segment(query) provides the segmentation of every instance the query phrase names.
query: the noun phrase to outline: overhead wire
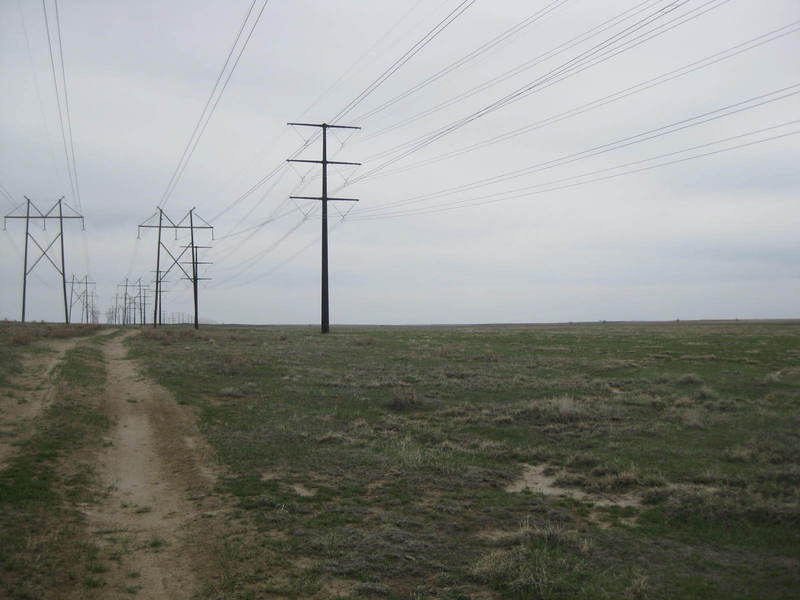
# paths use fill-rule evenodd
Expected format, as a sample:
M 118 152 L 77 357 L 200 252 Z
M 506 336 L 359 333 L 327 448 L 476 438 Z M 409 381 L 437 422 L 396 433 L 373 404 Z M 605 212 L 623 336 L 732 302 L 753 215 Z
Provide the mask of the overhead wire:
M 402 205 L 424 202 L 431 199 L 462 192 L 498 183 L 562 166 L 665 136 L 780 101 L 800 94 L 800 82 L 687 118 L 595 146 L 590 148 L 486 178 L 400 201 L 391 202 L 378 206 L 363 209 L 357 214 L 364 214 Z
M 374 91 L 394 73 L 430 42 L 468 8 L 473 4 L 475 0 L 465 0 L 452 11 L 408 51 L 398 59 L 352 101 L 343 109 L 338 114 L 332 121 L 344 116 Z M 286 169 L 287 162 L 282 162 L 232 203 L 215 216 L 212 221 L 247 197 L 262 185 Z M 311 141 L 307 142 L 291 154 L 289 158 L 296 158 Z M 274 219 L 268 218 L 250 234 L 250 239 L 262 227 Z M 266 194 L 251 208 L 250 213 L 266 198 Z M 271 216 L 275 215 L 280 206 L 272 211 Z
M 671 6 L 676 5 L 680 6 L 681 5 L 680 2 L 675 1 Z M 275 172 L 274 170 L 273 172 L 268 175 L 268 177 L 274 176 Z M 683 0 L 683 2 L 684 4 L 690 0 Z M 655 16 L 660 16 L 660 12 L 655 14 L 657 15 Z M 376 81 L 380 80 L 380 77 L 376 80 Z M 729 0 L 722 0 L 724 2 Z M 654 16 L 652 15 L 649 17 L 651 18 Z M 617 36 L 620 35 L 618 32 Z M 280 168 L 281 167 L 277 167 L 276 169 Z M 352 101 L 351 104 L 353 104 Z M 460 4 L 459 7 L 461 6 Z M 341 110 L 340 113 L 341 115 Z M 711 0 L 713 1 L 715 0 Z
M 800 134 L 800 129 L 775 135 L 749 142 L 745 142 L 724 148 L 704 152 L 690 156 L 671 160 L 657 164 L 634 168 L 623 172 L 606 175 L 601 174 L 616 170 L 623 169 L 720 144 L 771 131 L 800 123 L 800 119 L 794 119 L 771 126 L 662 154 L 580 174 L 511 190 L 484 195 L 474 198 L 450 201 L 429 207 L 379 215 L 367 215 L 361 218 L 351 216 L 350 220 L 354 221 L 401 217 L 442 212 L 455 209 L 475 206 L 551 192 L 608 180 L 711 156 L 793 136 Z
M 217 78 L 211 92 L 197 121 L 175 169 L 159 202 L 159 206 L 165 206 L 178 184 L 207 126 L 211 119 L 222 96 L 254 32 L 269 1 L 265 0 L 253 22 L 233 64 L 229 71 L 228 67 L 231 63 L 231 59 L 237 47 L 255 6 L 257 0 L 252 0 L 247 13 L 244 18 Z M 226 80 L 220 86 L 223 76 Z
M 360 103 L 425 46 L 436 37 L 461 14 L 475 2 L 475 0 L 464 0 L 450 13 L 408 51 L 396 61 L 366 88 L 330 121 L 335 122 L 343 117 Z M 233 202 L 232 205 L 236 205 L 273 177 L 285 169 L 288 163 L 284 162 L 277 166 Z M 294 158 L 300 154 L 319 134 L 318 134 L 290 155 L 290 158 Z M 230 204 L 223 212 L 231 209 Z M 308 220 L 307 214 L 302 222 Z M 266 254 L 262 250 L 261 257 Z M 288 235 L 280 239 L 286 239 Z M 257 226 L 256 231 L 261 227 Z
M 474 49 L 450 64 L 434 73 L 415 85 L 368 111 L 354 118 L 354 121 L 362 124 L 370 118 L 411 95 L 421 90 L 493 49 L 497 46 L 511 39 L 516 35 L 539 21 L 571 0 L 554 0 L 549 4 L 538 10 L 510 28 Z
M 313 100 L 297 118 L 301 119 L 323 100 L 322 99 L 328 95 L 341 84 L 370 53 L 392 35 L 405 19 L 419 7 L 424 0 L 417 0 L 398 20 L 393 23 L 391 27 L 374 41 L 372 45 L 355 60 L 350 65 L 346 70 L 342 72 L 336 80 Z
M 458 119 L 447 125 L 413 140 L 379 153 L 372 158 L 400 153 L 352 180 L 359 181 L 416 152 L 447 135 L 468 124 L 525 97 L 537 91 L 538 87 L 552 78 L 562 74 L 569 69 L 575 69 L 572 76 L 633 48 L 709 11 L 719 7 L 732 0 L 710 0 L 701 6 L 682 16 L 660 25 L 648 32 L 628 41 L 628 46 L 621 49 L 611 49 L 586 66 L 580 62 L 612 45 L 618 37 L 628 35 L 645 26 L 665 13 L 661 10 L 651 15 L 582 53 L 544 75 L 476 111 Z M 675 3 L 676 8 L 685 5 L 689 0 L 683 0 L 683 3 Z M 666 28 L 669 23 L 674 23 L 671 27 Z M 698 13 L 702 8 L 706 9 Z
M 376 89 L 439 35 L 474 4 L 476 0 L 462 0 L 459 5 L 419 40 L 405 53 L 363 90 L 331 119 L 331 123 L 336 123 L 362 102 Z
M 58 5 L 58 0 L 53 0 L 55 11 L 55 16 L 56 28 L 59 50 L 59 55 L 60 67 L 63 85 L 64 105 L 69 143 L 70 149 L 72 168 L 74 176 L 75 190 L 75 201 L 80 212 L 83 211 L 79 180 L 77 168 L 77 158 L 74 145 L 74 141 L 72 129 L 72 123 L 66 74 L 63 49 L 60 17 Z
M 800 31 L 800 19 L 782 27 L 760 35 L 670 71 L 565 111 L 479 142 L 473 143 L 461 148 L 436 155 L 430 158 L 376 174 L 368 179 L 391 176 L 458 156 L 500 142 L 505 141 L 526 133 L 575 117 L 617 101 L 711 66 L 792 34 Z
M 76 212 L 82 213 L 83 209 L 73 132 L 63 46 L 63 40 L 58 0 L 53 0 L 55 29 L 58 46 L 58 55 L 63 94 L 63 117 L 61 109 L 61 100 L 57 79 L 50 33 L 50 28 L 46 0 L 42 1 L 49 50 L 60 123 L 68 172 L 73 199 L 78 209 Z M 87 274 L 91 272 L 91 257 L 85 232 L 85 226 L 81 229 L 81 247 Z M 63 126 L 66 121 L 66 128 Z
M 43 133 L 45 134 L 46 142 L 53 168 L 57 168 L 57 164 L 52 134 L 44 107 L 37 71 L 34 61 L 27 24 L 24 14 L 22 0 L 17 0 L 18 11 L 26 43 L 26 49 L 38 105 L 43 127 Z
M 18 205 L 13 196 L 0 181 L 0 191 L 5 199 L 9 202 L 14 210 Z
M 269 253 L 275 249 L 301 227 L 309 220 L 307 216 L 303 216 L 299 221 L 295 223 L 292 227 L 275 240 L 274 240 L 265 248 L 260 250 L 256 253 L 243 260 L 239 261 L 239 267 L 233 274 L 226 277 L 220 282 L 221 284 L 229 282 L 235 279 Z
M 321 240 L 321 235 L 319 235 L 310 242 L 309 242 L 287 257 L 276 263 L 268 270 L 240 283 L 236 284 L 237 286 L 242 287 L 249 285 L 271 274 L 292 261 L 311 248 L 318 245 Z M 329 234 L 332 234 L 345 220 L 341 219 L 329 227 Z
M 63 114 L 61 96 L 57 80 L 57 71 L 54 56 L 46 1 L 42 0 L 42 5 L 45 23 L 45 28 L 48 45 L 52 76 L 57 107 L 66 167 L 72 195 L 77 201 L 78 196 L 73 168 L 72 158 L 70 154 Z
M 374 131 L 362 137 L 360 141 L 365 142 L 423 118 L 475 95 L 526 71 L 578 45 L 595 37 L 617 25 L 636 16 L 653 5 L 663 2 L 665 0 L 645 0 L 638 4 L 598 24 L 549 50 L 534 57 L 511 69 L 434 106 L 386 127 Z
M 457 7 L 441 20 L 408 50 L 401 57 L 397 59 L 341 110 L 329 122 L 334 123 L 341 119 L 376 90 L 395 73 L 434 39 L 457 18 L 463 14 L 476 0 L 463 0 Z M 214 221 L 239 204 L 283 170 L 287 168 L 287 162 L 283 160 L 243 193 L 226 206 L 210 220 Z M 311 143 L 319 138 L 320 133 L 315 133 L 312 138 L 298 148 L 288 156 L 289 160 L 295 158 Z

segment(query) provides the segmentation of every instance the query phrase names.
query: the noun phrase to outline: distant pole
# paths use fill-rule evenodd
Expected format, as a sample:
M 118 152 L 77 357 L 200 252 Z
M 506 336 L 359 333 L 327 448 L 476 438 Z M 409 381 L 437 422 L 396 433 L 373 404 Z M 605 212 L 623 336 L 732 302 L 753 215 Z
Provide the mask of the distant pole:
M 70 294 L 70 300 L 69 304 L 70 310 L 70 320 L 71 318 L 72 308 L 74 303 L 73 299 L 75 282 L 75 276 L 73 273 L 71 277 Z
M 154 312 L 153 321 L 153 327 L 157 328 L 161 321 L 159 313 L 160 307 L 160 296 L 161 292 L 160 279 L 160 264 L 162 223 L 163 219 L 163 212 L 161 208 L 159 208 L 159 215 L 157 247 L 156 275 L 155 284 Z
M 89 322 L 89 309 L 88 286 L 88 275 L 85 275 L 84 280 L 84 297 L 83 304 L 82 317 L 88 325 Z
M 304 126 L 322 128 L 322 161 L 312 160 L 288 159 L 288 162 L 316 163 L 322 165 L 322 197 L 290 196 L 295 199 L 314 199 L 322 202 L 321 291 L 321 333 L 325 334 L 330 332 L 329 305 L 328 239 L 327 210 L 327 201 L 357 201 L 356 199 L 346 198 L 328 198 L 327 179 L 327 164 L 360 165 L 360 163 L 337 161 L 328 161 L 327 156 L 327 129 L 332 128 L 350 129 L 357 130 L 361 127 L 334 125 L 323 123 L 319 124 L 303 123 L 287 123 L 291 126 Z
M 144 312 L 142 295 L 142 291 L 141 278 L 138 278 L 138 301 L 139 305 L 138 308 L 140 324 L 144 325 Z
M 194 328 L 199 330 L 198 311 L 198 279 L 197 256 L 197 249 L 195 245 L 193 217 L 194 207 L 189 212 L 190 234 L 192 273 L 193 294 L 194 300 Z
M 59 232 L 61 256 L 61 272 L 65 321 L 68 325 L 70 322 L 66 289 L 65 268 L 64 239 L 63 220 L 62 203 L 62 199 L 58 199 L 58 204 Z
M 28 271 L 27 264 L 28 258 L 29 236 L 30 210 L 31 202 L 26 196 L 26 217 L 24 253 L 23 285 L 22 294 L 22 315 L 21 322 L 25 323 L 26 305 L 26 297 L 27 277 Z
M 128 279 L 126 276 L 125 283 L 124 291 L 123 308 L 123 325 L 129 325 L 128 310 Z

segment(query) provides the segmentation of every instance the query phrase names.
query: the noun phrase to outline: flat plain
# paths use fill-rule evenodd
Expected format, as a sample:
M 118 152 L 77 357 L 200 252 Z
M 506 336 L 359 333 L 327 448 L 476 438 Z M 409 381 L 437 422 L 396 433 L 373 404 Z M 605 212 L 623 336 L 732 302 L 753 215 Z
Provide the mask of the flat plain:
M 172 393 L 166 401 L 193 410 L 216 481 L 204 499 L 185 493 L 206 525 L 197 598 L 536 598 L 547 599 L 598 598 L 796 598 L 800 587 L 800 321 L 336 328 L 325 337 L 310 327 L 222 327 L 146 330 L 123 341 L 141 372 Z M 124 571 L 125 555 L 95 543 L 89 561 L 92 577 L 77 575 L 64 584 L 83 589 L 84 597 L 102 597 L 108 571 Z M 147 593 L 132 582 L 131 598 Z M 82 493 L 81 503 L 103 502 Z M 151 552 L 170 553 L 154 544 Z

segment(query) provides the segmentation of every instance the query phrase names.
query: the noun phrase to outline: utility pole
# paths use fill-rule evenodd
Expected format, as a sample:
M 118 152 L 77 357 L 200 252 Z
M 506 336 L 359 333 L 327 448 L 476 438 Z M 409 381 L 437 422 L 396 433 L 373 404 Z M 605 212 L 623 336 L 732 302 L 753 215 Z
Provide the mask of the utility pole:
M 69 319 L 71 320 L 72 315 L 73 299 L 73 293 L 75 282 L 75 276 L 74 273 L 71 277 L 70 291 L 69 314 Z
M 118 284 L 117 287 L 120 288 L 124 288 L 122 299 L 122 316 L 121 323 L 124 327 L 129 324 L 129 305 L 128 293 L 129 281 L 127 277 L 124 284 Z
M 328 161 L 327 156 L 327 130 L 331 128 L 359 130 L 360 127 L 333 125 L 325 123 L 318 124 L 290 122 L 289 126 L 301 126 L 322 128 L 322 160 L 286 159 L 289 162 L 313 163 L 322 165 L 322 197 L 298 196 L 289 196 L 293 199 L 318 200 L 322 201 L 322 245 L 321 268 L 321 334 L 330 333 L 329 308 L 328 245 L 327 206 L 327 201 L 359 201 L 352 198 L 328 198 L 327 181 L 327 168 L 329 164 L 348 165 L 358 165 L 362 163 L 337 161 Z
M 149 288 L 142 287 L 142 282 L 140 277 L 137 282 L 138 286 L 137 304 L 138 308 L 139 316 L 139 321 L 143 326 L 146 322 L 146 310 Z
M 63 228 L 65 219 L 80 219 L 83 227 L 83 217 L 67 205 L 76 215 L 63 215 L 63 196 L 57 200 L 49 210 L 44 213 L 25 195 L 26 205 L 25 215 L 17 214 L 9 214 L 4 217 L 4 231 L 7 219 L 25 219 L 25 237 L 23 267 L 22 298 L 22 312 L 21 321 L 25 323 L 26 315 L 27 285 L 27 277 L 36 267 L 42 259 L 46 258 L 61 276 L 65 323 L 70 324 L 70 312 L 66 289 L 64 237 L 64 232 Z M 30 232 L 30 221 L 35 220 L 41 220 L 43 230 L 46 229 L 46 222 L 51 219 L 59 221 L 59 232 L 46 248 L 42 246 Z M 28 268 L 29 241 L 33 242 L 40 252 L 32 266 Z M 60 244 L 60 259 L 58 263 L 50 256 L 49 252 L 58 240 Z M 31 214 L 32 209 L 38 214 Z
M 163 307 L 162 302 L 162 284 L 167 274 L 176 266 L 182 271 L 186 279 L 192 282 L 194 305 L 194 323 L 195 329 L 199 329 L 198 294 L 198 281 L 209 279 L 198 277 L 198 265 L 211 263 L 198 261 L 198 250 L 209 248 L 209 246 L 198 246 L 195 242 L 195 230 L 210 230 L 213 242 L 213 227 L 195 212 L 195 208 L 190 209 L 182 219 L 176 222 L 171 219 L 162 209 L 158 207 L 158 225 L 148 223 L 155 215 L 139 226 L 139 233 L 142 228 L 158 228 L 154 309 L 154 328 L 161 324 Z M 182 247 L 182 251 L 175 256 L 163 242 L 162 229 L 171 229 L 175 231 L 176 240 L 178 230 L 186 229 L 190 230 L 190 244 Z M 161 270 L 161 259 L 162 249 L 171 260 L 168 268 Z M 189 250 L 190 262 L 185 262 L 180 261 Z M 204 225 L 195 225 L 195 218 L 199 219 Z M 184 268 L 184 264 L 191 265 L 189 272 Z M 168 223 L 164 223 L 165 219 Z
M 88 287 L 90 284 L 94 286 L 95 282 L 88 282 L 88 275 L 85 275 L 84 280 L 84 288 L 83 299 L 84 297 L 83 305 L 85 317 L 85 323 L 88 324 L 91 322 L 90 307 L 90 297 Z

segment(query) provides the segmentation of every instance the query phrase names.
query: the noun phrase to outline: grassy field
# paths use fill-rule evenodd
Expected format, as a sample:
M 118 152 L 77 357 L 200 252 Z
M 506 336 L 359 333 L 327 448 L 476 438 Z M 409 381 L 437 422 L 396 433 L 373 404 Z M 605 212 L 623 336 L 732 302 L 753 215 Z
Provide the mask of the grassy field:
M 235 507 L 225 518 L 227 534 L 218 544 L 220 572 L 207 586 L 207 598 L 317 597 L 322 598 L 725 598 L 797 598 L 800 579 L 800 324 L 763 322 L 387 328 L 338 329 L 326 337 L 309 328 L 223 328 L 148 331 L 129 340 L 132 352 L 179 401 L 197 407 L 203 429 L 226 472 L 218 493 L 230 496 Z
M 98 331 L 99 327 L 91 325 L 81 325 L 65 326 L 60 324 L 30 323 L 23 324 L 6 321 L 0 321 L 0 386 L 6 386 L 10 377 L 21 372 L 21 362 L 27 355 L 45 352 L 48 351 L 34 342 L 64 339 L 86 336 Z
M 73 591 L 93 588 L 98 567 L 96 546 L 85 541 L 82 534 L 83 518 L 77 507 L 92 500 L 97 493 L 92 465 L 75 457 L 80 451 L 98 445 L 109 423 L 97 406 L 97 394 L 101 392 L 105 379 L 105 371 L 97 337 L 79 341 L 67 351 L 49 376 L 40 374 L 39 388 L 31 389 L 29 384 L 10 383 L 9 378 L 22 372 L 22 361 L 29 356 L 53 351 L 32 342 L 75 337 L 95 333 L 97 328 L 65 328 L 41 326 L 26 326 L 3 330 L 1 353 L 6 361 L 0 371 L 4 402 L 22 402 L 26 393 L 52 386 L 52 393 L 41 413 L 29 424 L 29 436 L 14 432 L 17 450 L 0 472 L 0 597 L 23 600 L 37 600 L 44 598 L 84 597 L 80 591 L 74 596 L 69 596 Z

